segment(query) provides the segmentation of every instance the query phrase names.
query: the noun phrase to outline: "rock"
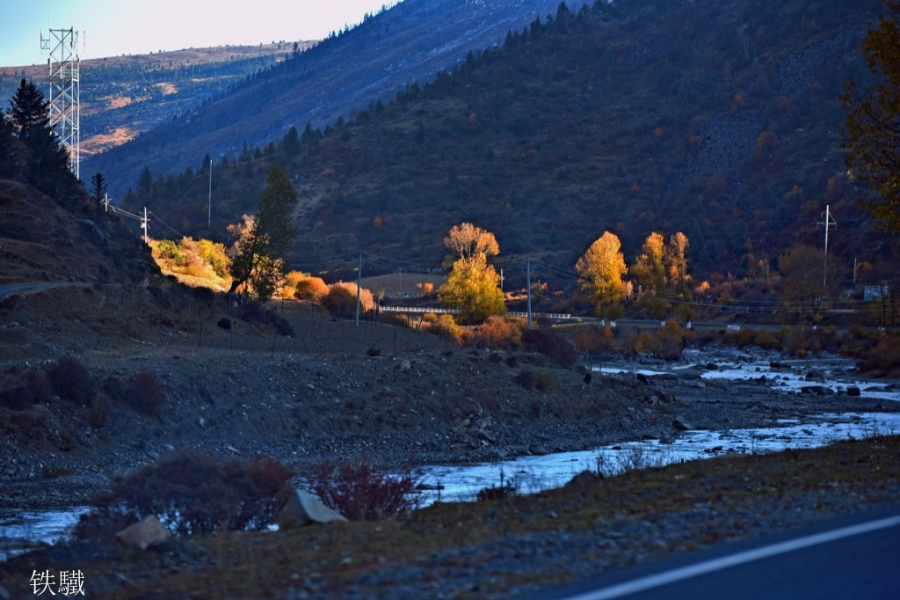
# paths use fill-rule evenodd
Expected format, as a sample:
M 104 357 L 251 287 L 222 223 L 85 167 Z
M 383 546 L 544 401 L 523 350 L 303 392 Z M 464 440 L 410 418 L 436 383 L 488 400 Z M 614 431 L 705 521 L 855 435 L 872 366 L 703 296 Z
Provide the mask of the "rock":
M 565 488 L 570 489 L 574 488 L 581 489 L 591 487 L 599 481 L 603 479 L 603 475 L 590 470 L 584 470 L 573 477 L 569 482 L 565 484 Z
M 846 395 L 849 396 L 857 397 L 861 396 L 861 390 L 859 387 L 853 386 L 849 386 L 846 391 Z
M 145 549 L 154 542 L 165 540 L 169 537 L 169 533 L 162 525 L 159 520 L 155 515 L 151 515 L 136 523 L 120 531 L 115 535 L 118 542 L 127 547 Z
M 479 430 L 478 435 L 479 438 L 488 442 L 492 444 L 496 443 L 497 439 L 496 435 L 492 432 L 483 428 L 482 430 Z
M 408 359 L 404 359 L 399 365 L 399 369 L 401 372 L 408 371 L 411 369 L 411 364 L 409 360 Z
M 416 489 L 422 491 L 436 491 L 445 489 L 445 486 L 441 484 L 435 484 L 419 483 L 416 485 Z
M 288 529 L 305 526 L 314 523 L 327 523 L 337 521 L 348 521 L 345 517 L 338 512 L 326 506 L 317 498 L 302 490 L 296 490 L 288 499 L 278 516 L 278 523 L 279 529 Z
M 829 388 L 821 386 L 802 386 L 801 389 L 801 393 L 806 394 L 818 395 L 819 396 L 832 395 L 834 392 Z
M 225 330 L 230 331 L 232 328 L 232 323 L 230 319 L 222 317 L 218 322 L 217 326 Z
M 719 368 L 718 364 L 714 363 L 706 363 L 705 367 L 707 371 L 717 371 L 720 369 Z
M 694 427 L 690 424 L 681 416 L 676 416 L 673 422 L 673 427 L 679 430 L 685 431 L 694 429 Z
M 651 383 L 649 378 L 645 375 L 642 373 L 637 373 L 636 376 L 637 381 L 646 385 L 648 385 Z
M 533 455 L 541 456 L 546 455 L 550 453 L 548 449 L 544 446 L 540 444 L 531 444 L 528 448 L 529 453 Z
M 807 374 L 805 378 L 806 381 L 817 381 L 824 382 L 825 378 L 824 374 L 818 370 L 812 369 Z
M 585 385 L 590 385 L 590 384 L 592 380 L 592 376 L 590 372 L 589 372 L 584 375 L 584 377 L 583 381 Z
M 11 596 L 7 589 L 0 585 L 0 600 L 10 600 Z

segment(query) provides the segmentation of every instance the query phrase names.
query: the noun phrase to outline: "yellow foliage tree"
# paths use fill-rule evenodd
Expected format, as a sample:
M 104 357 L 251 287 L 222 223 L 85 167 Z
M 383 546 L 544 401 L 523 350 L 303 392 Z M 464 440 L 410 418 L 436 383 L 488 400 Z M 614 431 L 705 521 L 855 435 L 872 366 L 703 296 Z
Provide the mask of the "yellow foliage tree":
M 457 257 L 446 283 L 438 290 L 438 300 L 442 305 L 458 308 L 460 322 L 480 322 L 493 315 L 500 315 L 506 312 L 504 297 L 500 287 L 500 278 L 493 266 L 487 263 L 487 257 L 499 254 L 499 246 L 493 234 L 470 223 L 463 223 L 452 228 L 444 241 L 445 246 Z
M 689 292 L 687 284 L 689 278 L 687 271 L 687 267 L 688 263 L 687 254 L 689 246 L 689 240 L 687 236 L 681 232 L 677 232 L 670 237 L 664 258 L 669 283 L 680 293 L 687 295 Z
M 607 231 L 594 242 L 576 264 L 576 270 L 579 275 L 579 282 L 582 288 L 590 293 L 595 303 L 598 316 L 617 318 L 622 312 L 621 304 L 626 296 L 626 285 L 623 278 L 628 271 L 621 250 L 621 243 L 618 236 Z

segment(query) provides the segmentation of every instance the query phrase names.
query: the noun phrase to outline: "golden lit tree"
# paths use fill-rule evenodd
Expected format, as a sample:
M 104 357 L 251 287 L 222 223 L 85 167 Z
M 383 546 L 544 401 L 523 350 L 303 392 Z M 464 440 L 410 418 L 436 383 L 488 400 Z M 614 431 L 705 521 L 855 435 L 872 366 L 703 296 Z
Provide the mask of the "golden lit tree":
M 466 222 L 452 227 L 448 235 L 444 240 L 444 244 L 458 259 L 471 260 L 477 255 L 490 256 L 495 256 L 499 254 L 499 246 L 494 234 L 470 223 Z
M 443 305 L 458 308 L 460 322 L 481 322 L 490 316 L 505 313 L 505 302 L 500 286 L 500 278 L 493 266 L 487 263 L 487 257 L 499 254 L 499 246 L 493 233 L 465 222 L 452 228 L 444 241 L 445 246 L 457 257 L 446 283 L 438 290 L 438 300 Z
M 621 242 L 616 235 L 607 231 L 592 244 L 587 251 L 576 263 L 580 286 L 590 294 L 595 304 L 598 316 L 617 318 L 622 312 L 622 303 L 626 296 L 626 285 L 623 278 L 628 271 L 621 250 Z
M 455 262 L 445 284 L 438 289 L 438 300 L 443 305 L 459 309 L 458 320 L 463 323 L 481 322 L 493 315 L 501 315 L 506 313 L 504 296 L 500 288 L 500 277 L 492 265 L 488 264 L 486 254 L 476 254 L 470 259 L 461 258 Z
M 687 236 L 681 232 L 677 232 L 670 237 L 666 250 L 664 258 L 664 262 L 669 283 L 680 293 L 687 294 L 689 277 L 687 273 L 688 261 L 687 256 L 689 245 L 689 241 Z
M 631 268 L 631 275 L 635 282 L 641 286 L 644 292 L 651 292 L 659 294 L 664 290 L 666 278 L 666 272 L 664 264 L 664 257 L 666 249 L 664 236 L 660 233 L 654 231 L 646 239 L 639 254 Z
M 862 47 L 869 69 L 881 81 L 866 91 L 861 91 L 858 84 L 852 77 L 848 82 L 841 100 L 847 112 L 846 129 L 841 135 L 842 146 L 848 150 L 845 160 L 848 169 L 852 175 L 881 196 L 881 202 L 862 203 L 893 235 L 900 233 L 900 0 L 886 0 L 888 15 L 879 17 L 878 25 L 867 32 Z

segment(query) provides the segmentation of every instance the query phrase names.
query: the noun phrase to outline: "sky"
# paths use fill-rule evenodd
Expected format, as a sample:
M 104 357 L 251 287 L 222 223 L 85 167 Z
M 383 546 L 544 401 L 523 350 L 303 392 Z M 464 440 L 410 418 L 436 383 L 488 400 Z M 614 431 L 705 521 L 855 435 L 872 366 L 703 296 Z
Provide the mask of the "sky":
M 79 32 L 78 42 L 80 59 L 85 59 L 225 45 L 255 45 L 274 42 L 322 39 L 330 33 L 360 22 L 366 13 L 376 14 L 385 5 L 396 5 L 399 0 L 215 0 L 35 0 L 0 0 L 0 66 L 23 66 L 45 63 L 49 53 L 41 51 L 40 37 L 48 38 L 50 29 L 74 29 Z

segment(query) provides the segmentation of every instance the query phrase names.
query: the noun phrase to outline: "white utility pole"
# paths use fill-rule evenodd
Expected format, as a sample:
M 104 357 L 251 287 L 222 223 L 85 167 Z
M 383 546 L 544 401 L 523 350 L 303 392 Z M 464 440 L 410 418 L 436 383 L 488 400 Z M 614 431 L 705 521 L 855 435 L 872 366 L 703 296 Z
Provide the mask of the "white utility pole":
M 826 210 L 823 214 L 823 220 L 817 224 L 825 227 L 824 255 L 823 278 L 823 287 L 827 287 L 827 263 L 828 241 L 828 233 L 831 226 L 837 226 L 836 221 L 830 216 L 830 206 L 826 204 Z
M 102 203 L 104 206 L 105 212 L 108 212 L 109 209 L 110 199 L 108 196 L 108 194 L 104 193 L 104 197 L 102 201 Z
M 210 229 L 211 219 L 211 194 L 212 174 L 213 162 L 210 158 L 209 171 L 209 183 L 208 206 L 208 229 Z
M 527 299 L 527 325 L 528 329 L 532 329 L 532 316 L 531 293 L 531 279 L 530 258 L 528 258 L 526 264 L 526 277 Z
M 141 221 L 141 226 L 143 230 L 144 243 L 148 245 L 148 223 L 147 210 L 144 206 L 144 215 Z
M 360 306 L 361 298 L 361 283 L 362 261 L 362 252 L 359 253 L 358 273 L 357 296 L 356 309 L 355 326 L 359 327 Z

